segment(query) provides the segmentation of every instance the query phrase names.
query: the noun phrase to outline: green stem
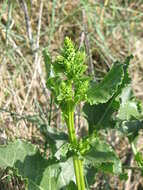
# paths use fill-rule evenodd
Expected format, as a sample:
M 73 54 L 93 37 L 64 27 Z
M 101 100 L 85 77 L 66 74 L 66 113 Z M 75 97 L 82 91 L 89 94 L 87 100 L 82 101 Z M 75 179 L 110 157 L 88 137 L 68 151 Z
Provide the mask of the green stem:
M 76 178 L 76 182 L 78 189 L 79 190 L 85 190 L 84 172 L 83 169 L 83 161 L 78 158 L 79 157 L 75 155 L 74 157 L 73 155 L 73 161 L 75 174 Z M 75 145 L 77 144 L 77 140 L 74 126 L 74 114 L 73 107 L 71 103 L 68 103 L 68 107 L 67 114 L 66 123 L 68 128 L 69 138 L 71 144 Z
M 134 142 L 131 142 L 131 145 L 134 156 L 136 156 L 138 152 L 137 148 L 136 147 Z M 142 166 L 143 161 L 142 158 L 137 160 L 136 158 L 136 162 L 138 166 L 142 168 L 143 164 Z

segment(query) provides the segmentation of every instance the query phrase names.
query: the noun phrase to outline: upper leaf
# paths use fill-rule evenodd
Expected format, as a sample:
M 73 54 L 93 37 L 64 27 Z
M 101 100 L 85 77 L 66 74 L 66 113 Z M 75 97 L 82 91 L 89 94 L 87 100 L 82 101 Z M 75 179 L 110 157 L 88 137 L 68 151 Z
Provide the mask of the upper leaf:
M 123 88 L 130 82 L 127 70 L 128 68 L 129 62 L 132 57 L 131 56 L 127 58 L 124 64 L 118 63 L 120 62 L 115 63 L 111 69 L 100 83 L 92 82 L 91 81 L 91 85 L 89 87 L 87 95 L 89 103 L 92 104 L 106 103 L 109 99 L 111 99 L 114 94 L 119 94 L 119 90 L 120 92 L 122 88 Z
M 139 130 L 143 129 L 143 113 L 141 104 L 133 97 L 133 94 L 130 85 L 123 89 L 122 88 L 122 93 L 116 97 L 115 95 L 111 100 L 110 99 L 107 103 L 95 105 L 90 106 L 92 105 L 86 103 L 83 108 L 84 115 L 88 122 L 89 126 L 89 134 L 93 134 L 93 131 L 97 131 L 101 129 L 112 128 L 117 129 L 129 138 L 130 142 L 134 140 L 138 134 Z
M 83 108 L 84 116 L 87 120 L 89 125 L 89 133 L 91 134 L 95 129 L 98 130 L 108 128 L 113 128 L 115 123 L 115 122 L 113 118 L 114 117 L 114 113 L 118 110 L 120 106 L 119 102 L 114 100 L 114 98 L 110 100 L 107 103 L 95 105 L 91 105 L 87 103 L 85 104 Z
M 91 103 L 89 104 L 94 104 L 105 103 L 114 95 L 118 88 L 122 83 L 122 82 L 124 75 L 123 65 L 118 63 L 115 63 L 112 68 L 109 72 L 100 83 L 92 82 L 89 88 L 88 93 L 88 101 Z
M 128 73 L 128 69 L 129 67 L 130 61 L 133 57 L 133 55 L 128 56 L 125 60 L 125 61 L 123 65 L 124 72 L 124 76 L 121 86 L 119 87 L 117 93 L 116 91 L 116 96 L 121 94 L 123 89 L 124 89 L 129 85 L 131 84 L 131 79 Z
M 86 103 L 83 108 L 84 115 L 87 120 L 89 124 L 89 131 L 90 135 L 94 130 L 104 129 L 108 127 L 112 128 L 115 127 L 116 119 L 127 119 L 127 117 L 137 116 L 140 114 L 138 111 L 139 106 L 136 101 L 133 100 L 132 95 L 132 91 L 130 85 L 130 78 L 128 74 L 128 70 L 129 62 L 132 57 L 133 56 L 131 56 L 126 59 L 124 64 L 120 64 L 118 63 L 114 65 L 110 71 L 105 77 L 102 82 L 96 85 L 94 82 L 93 88 L 92 90 L 92 86 L 90 86 L 89 97 L 88 95 L 89 101 L 90 103 L 94 103 L 94 105 L 89 105 L 91 104 Z

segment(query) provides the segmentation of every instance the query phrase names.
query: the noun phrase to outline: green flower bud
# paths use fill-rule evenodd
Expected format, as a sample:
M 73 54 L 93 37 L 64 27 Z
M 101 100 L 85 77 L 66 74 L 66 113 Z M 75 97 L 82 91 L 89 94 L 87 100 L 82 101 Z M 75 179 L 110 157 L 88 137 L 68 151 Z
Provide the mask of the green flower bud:
M 64 105 L 69 102 L 75 105 L 78 103 L 87 99 L 87 97 L 86 93 L 88 88 L 89 78 L 85 76 L 85 72 L 87 68 L 88 67 L 84 64 L 86 55 L 85 56 L 85 52 L 82 52 L 76 49 L 72 41 L 67 36 L 64 41 L 64 44 L 60 55 L 58 56 L 57 57 L 53 63 L 51 68 L 53 68 L 52 72 L 54 73 L 54 77 L 49 76 L 47 83 L 48 88 L 51 90 L 55 97 L 56 101 L 61 107 L 61 109 L 64 109 Z

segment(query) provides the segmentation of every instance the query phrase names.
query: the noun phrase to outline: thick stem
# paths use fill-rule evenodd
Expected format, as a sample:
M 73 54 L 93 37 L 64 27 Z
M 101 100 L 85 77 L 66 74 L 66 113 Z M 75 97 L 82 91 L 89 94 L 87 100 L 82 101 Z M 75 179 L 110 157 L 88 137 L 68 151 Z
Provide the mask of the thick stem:
M 73 156 L 73 161 L 75 174 L 76 178 L 76 182 L 78 189 L 79 190 L 85 190 L 85 184 L 84 177 L 83 164 L 82 160 L 79 159 L 77 155 Z M 68 128 L 69 138 L 71 144 L 75 145 L 77 144 L 77 140 L 74 126 L 74 113 L 72 105 L 69 102 L 68 107 L 67 116 L 66 123 Z

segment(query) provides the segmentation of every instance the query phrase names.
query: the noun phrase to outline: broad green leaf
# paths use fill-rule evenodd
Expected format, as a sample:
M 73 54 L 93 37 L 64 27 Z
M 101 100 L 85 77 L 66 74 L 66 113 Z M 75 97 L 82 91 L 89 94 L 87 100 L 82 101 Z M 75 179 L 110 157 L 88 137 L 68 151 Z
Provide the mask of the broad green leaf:
M 137 137 L 140 130 L 143 129 L 143 118 L 142 120 L 132 119 L 129 121 L 120 121 L 116 123 L 118 124 L 116 124 L 119 131 L 123 133 L 126 137 L 127 136 L 130 141 L 130 142 L 135 141 L 133 140 Z
M 118 129 L 124 133 L 127 136 L 134 139 L 138 134 L 138 130 L 142 129 L 142 118 L 143 109 L 139 101 L 138 101 L 134 98 L 132 90 L 130 85 L 124 87 L 124 89 L 122 89 L 122 93 L 115 96 L 105 104 L 91 105 L 86 103 L 83 108 L 84 115 L 88 122 L 89 126 L 89 132 L 90 134 L 95 130 L 103 129 L 108 128 L 112 128 L 118 125 Z
M 115 125 L 115 117 L 120 107 L 120 104 L 123 105 L 128 101 L 132 93 L 130 85 L 130 78 L 128 74 L 128 70 L 129 62 L 132 57 L 133 56 L 131 56 L 126 59 L 124 64 L 118 64 L 120 63 L 115 64 L 109 72 L 105 77 L 102 82 L 96 85 L 96 84 L 90 87 L 89 96 L 88 98 L 90 99 L 90 94 L 91 96 L 92 94 L 93 102 L 89 101 L 91 103 L 90 104 L 86 103 L 85 104 L 83 108 L 84 115 L 87 120 L 89 124 L 89 132 L 90 134 L 95 130 L 103 129 L 108 128 L 113 128 Z M 121 115 L 122 113 L 123 112 L 118 113 Z M 89 105 L 91 104 L 95 104 L 93 105 Z
M 63 188 L 70 184 L 71 180 L 74 182 L 75 182 L 75 178 L 74 171 L 73 161 L 72 158 L 70 158 L 65 162 L 58 163 L 60 164 L 61 172 L 58 179 L 57 186 L 58 184 L 58 189 L 62 189 L 61 188 L 64 190 L 68 190 L 65 188 L 65 189 Z
M 125 180 L 125 182 L 128 178 L 128 174 L 124 172 L 120 174 L 119 177 L 120 180 Z
M 143 128 L 143 117 L 142 106 L 139 101 L 138 101 L 134 98 L 133 93 L 130 86 L 127 86 L 122 92 L 122 93 L 120 96 L 121 101 L 120 106 L 120 107 L 116 116 L 116 125 L 119 130 L 120 131 L 126 136 L 127 136 L 130 141 L 133 141 L 138 135 L 139 130 Z
M 138 165 L 142 166 L 142 171 L 143 169 L 143 160 L 142 153 L 141 152 L 137 152 L 135 156 L 135 159 L 138 164 Z
M 122 93 L 121 91 L 120 95 L 118 95 L 118 100 L 120 97 L 120 101 L 122 104 L 126 104 L 125 103 L 133 98 L 133 92 L 131 86 L 131 84 L 128 85 L 122 89 Z
M 78 190 L 76 185 L 73 181 L 69 181 L 71 182 L 66 186 L 60 189 L 61 190 Z
M 64 58 L 63 56 L 58 56 L 56 60 L 54 61 L 53 65 L 54 67 L 53 68 L 56 74 L 60 73 L 64 73 L 65 69 Z
M 72 155 L 68 155 L 68 154 L 70 150 L 70 144 L 68 143 L 63 143 L 59 148 L 55 154 L 54 156 L 59 160 L 63 160 L 61 161 L 68 160 L 66 159 Z
M 133 55 L 128 56 L 125 60 L 123 70 L 124 68 L 124 76 L 121 86 L 119 87 L 117 93 L 116 91 L 116 96 L 121 94 L 123 90 L 131 84 L 131 79 L 128 73 L 128 70 L 130 61 L 133 57 Z
M 135 158 L 136 162 L 140 169 L 142 177 L 143 175 L 143 157 L 141 152 L 137 152 L 135 156 Z
M 119 159 L 116 155 L 112 148 L 106 143 L 98 138 L 93 138 L 93 136 L 91 140 L 91 138 L 87 139 L 88 143 L 89 143 L 88 146 L 87 151 L 86 149 L 83 142 L 83 149 L 85 148 L 83 155 L 86 160 L 87 163 L 93 166 L 99 170 L 102 170 L 104 172 L 109 172 L 114 173 L 116 174 L 121 173 L 122 169 L 121 167 L 121 163 Z
M 34 115 L 36 116 L 28 116 L 23 119 L 25 119 L 30 122 L 31 122 L 36 125 L 37 125 L 37 127 L 41 134 L 44 138 L 46 147 L 49 148 L 50 148 L 51 153 L 54 154 L 62 145 L 68 141 L 68 137 L 67 133 L 63 132 L 63 130 L 61 130 L 58 128 L 54 128 L 49 126 L 48 124 L 44 123 L 43 119 L 38 116 Z
M 24 141 L 16 140 L 18 141 L 13 142 L 6 146 L 1 146 L 0 149 L 0 167 L 2 168 L 13 167 L 17 169 L 18 169 L 18 173 L 24 178 L 28 178 L 29 182 L 28 187 L 29 190 L 35 190 L 33 189 L 40 190 L 45 190 L 48 185 L 48 189 L 52 189 L 52 188 L 52 183 L 55 187 L 56 181 L 60 172 L 60 167 L 57 165 L 49 165 L 53 163 L 51 163 L 45 159 L 41 157 L 40 153 L 38 152 L 36 147 L 31 144 Z M 57 188 L 53 188 L 54 189 L 56 189 Z
M 129 101 L 125 103 L 122 103 L 118 112 L 117 118 L 121 119 L 122 120 L 129 120 L 133 117 L 135 117 L 135 118 L 140 116 L 139 109 L 138 111 L 138 106 L 136 101 Z
M 41 124 L 39 127 L 39 129 L 41 133 L 45 138 L 46 142 L 50 149 L 52 154 L 55 154 L 59 149 L 64 144 L 68 141 L 68 135 L 65 133 L 61 131 L 56 128 L 53 128 L 45 124 Z
M 124 76 L 123 64 L 117 63 L 113 65 L 113 66 L 109 72 L 100 83 L 92 82 L 90 86 L 87 94 L 89 103 L 93 105 L 94 104 L 105 103 L 117 92 L 118 88 L 122 83 Z
M 84 116 L 87 120 L 89 125 L 89 131 L 90 135 L 94 130 L 104 129 L 108 127 L 109 128 L 113 128 L 115 123 L 114 119 L 113 121 L 113 116 L 114 112 L 118 110 L 120 105 L 119 106 L 119 102 L 114 100 L 115 99 L 112 99 L 106 103 L 102 104 L 95 105 L 91 105 L 88 103 L 85 104 L 83 108 Z
M 88 186 L 93 185 L 95 183 L 95 179 L 98 172 L 98 169 L 92 165 L 90 165 L 88 161 L 85 161 L 84 168 L 85 172 L 85 176 Z
M 87 96 L 88 98 L 89 103 L 93 105 L 94 104 L 105 103 L 109 101 L 113 96 L 115 94 L 117 95 L 121 93 L 122 89 L 128 84 L 130 83 L 130 79 L 128 75 L 128 70 L 129 62 L 132 57 L 133 56 L 131 56 L 126 59 L 124 64 L 118 63 L 120 62 L 115 63 L 111 69 L 100 83 L 92 82 L 88 90 Z
M 132 117 L 137 118 L 139 118 L 141 116 L 142 112 L 142 107 L 140 103 L 140 102 L 135 99 L 130 85 L 129 85 L 125 88 L 124 88 L 120 96 L 120 107 L 118 111 L 117 118 L 123 121 L 124 120 L 125 120 L 129 121 Z
M 125 104 L 126 105 L 121 105 L 119 112 L 116 119 L 116 125 L 117 129 L 121 132 L 126 136 L 127 136 L 130 141 L 131 142 L 135 140 L 135 139 L 138 135 L 140 130 L 143 129 L 143 117 L 138 108 L 137 102 L 133 101 L 130 101 Z
M 4 169 L 8 167 L 16 168 L 18 170 L 18 174 L 22 176 L 23 178 L 27 178 L 28 180 L 28 190 L 58 190 L 63 187 L 67 186 L 70 182 L 71 180 L 75 180 L 73 168 L 72 158 L 66 161 L 68 162 L 58 163 L 53 159 L 49 159 L 47 160 L 42 157 L 37 148 L 33 145 L 27 142 L 21 140 L 17 140 L 5 146 L 0 146 L 0 167 Z

